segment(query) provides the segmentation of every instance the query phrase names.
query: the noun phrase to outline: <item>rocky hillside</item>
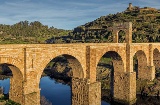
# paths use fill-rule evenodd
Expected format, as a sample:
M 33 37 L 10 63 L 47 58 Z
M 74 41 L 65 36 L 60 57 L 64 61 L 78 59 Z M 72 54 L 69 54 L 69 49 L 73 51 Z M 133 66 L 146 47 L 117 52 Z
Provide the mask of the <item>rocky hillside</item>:
M 94 42 L 98 43 L 103 42 L 112 42 L 112 32 L 107 29 L 112 26 L 113 26 L 113 23 L 118 22 L 132 22 L 133 24 L 133 42 L 160 42 L 160 10 L 154 8 L 148 7 L 141 8 L 136 6 L 132 6 L 132 4 L 130 4 L 128 8 L 124 11 L 119 13 L 106 15 L 107 16 L 102 16 L 95 20 L 91 22 L 89 22 L 83 25 L 76 27 L 73 31 L 69 33 L 67 38 L 62 38 L 62 40 L 68 43 L 83 42 Z M 59 39 L 52 38 L 52 43 L 57 43 L 55 42 Z M 119 34 L 123 35 L 124 34 L 123 32 L 119 33 Z

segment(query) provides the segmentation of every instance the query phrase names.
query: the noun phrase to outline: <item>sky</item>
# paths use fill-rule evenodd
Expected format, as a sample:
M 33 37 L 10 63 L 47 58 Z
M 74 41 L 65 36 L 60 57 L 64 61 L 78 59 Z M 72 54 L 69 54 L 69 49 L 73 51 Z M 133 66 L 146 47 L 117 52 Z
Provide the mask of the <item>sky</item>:
M 101 16 L 105 16 L 109 14 L 115 14 L 115 13 L 124 11 L 128 6 L 129 3 L 132 3 L 133 6 L 146 7 L 153 7 L 159 9 L 160 9 L 160 0 L 0 0 L 0 24 L 7 24 L 11 25 L 17 23 L 21 21 L 25 21 L 26 20 L 30 22 L 36 21 L 40 21 L 42 24 L 47 25 L 50 27 L 52 26 L 56 28 L 65 29 L 70 30 L 75 28 L 76 27 L 92 21 L 100 17 Z

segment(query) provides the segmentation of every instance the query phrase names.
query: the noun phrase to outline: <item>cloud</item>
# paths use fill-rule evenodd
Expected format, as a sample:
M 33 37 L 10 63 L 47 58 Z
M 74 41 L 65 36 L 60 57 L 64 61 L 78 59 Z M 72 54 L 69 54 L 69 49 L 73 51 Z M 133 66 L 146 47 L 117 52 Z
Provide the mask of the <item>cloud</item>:
M 59 28 L 68 29 L 72 29 L 77 26 L 84 24 L 90 21 L 92 21 L 101 16 L 107 15 L 108 14 L 115 13 L 123 11 L 128 7 L 128 3 L 131 2 L 136 5 L 139 4 L 137 5 L 145 6 L 145 5 L 157 7 L 160 4 L 158 0 L 146 1 L 148 0 L 125 0 L 121 1 L 115 0 L 82 0 L 78 1 L 72 0 L 13 0 L 7 0 L 3 1 L 0 1 L 0 14 L 1 12 L 0 19 L 0 23 L 5 24 L 13 24 L 17 22 L 25 20 L 32 21 L 39 21 L 46 25 L 53 26 Z

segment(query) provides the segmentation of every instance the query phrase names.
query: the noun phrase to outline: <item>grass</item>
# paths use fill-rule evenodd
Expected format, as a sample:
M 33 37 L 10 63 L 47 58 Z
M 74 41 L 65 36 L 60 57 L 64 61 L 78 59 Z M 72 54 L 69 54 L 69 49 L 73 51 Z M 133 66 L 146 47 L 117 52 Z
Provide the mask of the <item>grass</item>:
M 20 104 L 13 101 L 9 99 L 8 100 L 8 95 L 2 95 L 0 98 L 0 102 L 4 102 L 4 105 L 20 105 Z
M 100 63 L 104 63 L 108 64 L 113 60 L 110 58 L 103 57 L 100 59 Z

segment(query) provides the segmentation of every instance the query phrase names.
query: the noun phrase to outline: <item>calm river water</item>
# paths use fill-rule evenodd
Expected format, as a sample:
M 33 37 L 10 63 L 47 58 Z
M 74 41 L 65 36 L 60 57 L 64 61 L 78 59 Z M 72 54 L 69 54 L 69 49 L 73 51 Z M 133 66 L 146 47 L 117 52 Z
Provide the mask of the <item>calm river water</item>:
M 52 102 L 53 105 L 71 105 L 71 90 L 70 86 L 62 84 L 63 83 L 59 83 L 52 79 L 51 80 L 48 76 L 46 77 L 41 78 L 40 84 L 41 90 L 41 95 L 45 96 L 50 102 Z M 100 105 L 110 105 L 107 103 L 102 101 L 102 104 Z
M 47 75 L 46 77 L 42 77 L 40 82 L 41 94 L 41 95 L 46 96 L 44 97 L 52 103 L 52 105 L 71 105 L 71 90 L 70 86 L 66 85 L 65 85 L 61 83 L 56 82 L 54 79 L 50 79 Z M 147 99 L 143 99 L 143 100 L 140 98 L 137 99 L 139 100 L 136 105 L 160 105 L 160 99 L 150 98 L 147 97 Z M 0 80 L 0 86 L 3 86 L 4 90 L 4 92 L 5 94 L 9 92 L 10 84 L 9 86 L 10 82 L 10 79 L 3 79 L 5 80 Z M 110 105 L 109 103 L 102 101 L 102 104 L 100 105 Z

